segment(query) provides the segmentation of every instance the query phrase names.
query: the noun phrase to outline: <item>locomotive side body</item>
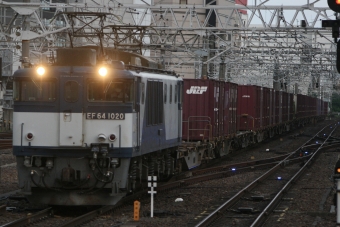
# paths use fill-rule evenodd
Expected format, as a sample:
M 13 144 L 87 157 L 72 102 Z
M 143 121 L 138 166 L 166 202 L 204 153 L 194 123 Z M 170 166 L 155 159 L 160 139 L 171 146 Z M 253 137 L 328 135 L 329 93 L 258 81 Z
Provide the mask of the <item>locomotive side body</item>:
M 146 73 L 135 70 L 127 70 L 122 67 L 108 66 L 108 73 L 104 78 L 98 75 L 96 65 L 82 66 L 76 65 L 62 66 L 47 66 L 45 76 L 37 76 L 35 69 L 22 69 L 14 72 L 14 100 L 13 153 L 16 157 L 19 181 L 19 186 L 30 201 L 54 205 L 113 205 L 129 192 L 136 188 L 136 181 L 146 179 L 148 174 L 147 169 L 154 169 L 155 163 L 147 159 L 166 149 L 168 163 L 166 167 L 168 175 L 172 174 L 176 148 L 180 144 L 181 138 L 181 104 L 180 99 L 181 79 L 163 72 Z M 172 103 L 164 102 L 163 96 L 172 96 Z M 165 84 L 171 88 L 167 94 L 162 91 Z M 141 169 L 136 171 L 137 163 Z M 142 166 L 146 166 L 146 170 Z

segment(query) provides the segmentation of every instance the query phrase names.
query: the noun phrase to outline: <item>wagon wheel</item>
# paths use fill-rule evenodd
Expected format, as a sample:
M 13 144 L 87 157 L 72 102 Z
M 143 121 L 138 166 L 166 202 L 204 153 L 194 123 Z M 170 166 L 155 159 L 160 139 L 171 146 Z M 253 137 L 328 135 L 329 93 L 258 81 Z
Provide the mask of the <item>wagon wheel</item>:
M 281 135 L 283 131 L 283 127 L 281 125 L 279 128 L 279 134 Z
M 262 138 L 261 133 L 257 133 L 256 135 L 256 139 L 258 143 L 262 141 Z
M 247 147 L 249 143 L 249 141 L 248 137 L 243 137 L 242 140 L 242 146 L 241 144 L 242 148 L 243 148 Z

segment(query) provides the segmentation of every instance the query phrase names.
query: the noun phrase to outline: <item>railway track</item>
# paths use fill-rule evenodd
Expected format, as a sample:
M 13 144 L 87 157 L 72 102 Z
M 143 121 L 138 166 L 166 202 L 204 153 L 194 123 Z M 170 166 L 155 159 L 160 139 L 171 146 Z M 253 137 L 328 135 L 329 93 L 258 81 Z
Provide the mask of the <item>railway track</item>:
M 18 227 L 30 225 L 34 224 L 36 222 L 40 221 L 53 217 L 53 209 L 51 208 L 47 208 L 47 209 L 40 211 L 36 213 L 14 221 L 1 226 L 2 227 Z
M 214 179 L 224 178 L 256 170 L 262 170 L 267 169 L 275 165 L 288 156 L 289 155 L 282 155 L 276 157 L 255 161 L 245 162 L 208 168 L 200 170 L 191 171 L 191 177 L 185 179 L 181 179 L 174 182 L 162 184 L 157 189 L 157 193 L 165 193 L 170 190 L 186 187 L 195 184 L 199 182 L 208 181 Z M 130 204 L 135 200 L 147 195 L 146 190 L 144 190 L 137 193 L 127 197 L 122 200 L 117 204 L 113 206 L 104 206 L 78 217 L 68 221 L 65 224 L 59 225 L 64 227 L 77 226 L 85 223 L 109 211 L 114 211 L 120 208 L 126 204 Z M 23 226 L 31 224 L 37 222 L 41 222 L 54 216 L 49 213 L 54 213 L 53 210 L 44 210 L 43 212 L 39 212 L 36 216 L 28 216 L 19 220 L 3 225 L 7 227 L 14 226 Z M 289 160 L 291 163 L 300 162 L 308 157 L 306 156 L 302 157 L 293 157 Z M 237 168 L 237 171 L 233 170 Z
M 328 126 L 324 128 L 297 150 L 289 155 L 272 168 L 256 179 L 220 206 L 206 215 L 205 217 L 200 219 L 194 226 L 196 227 L 211 226 L 217 226 L 222 223 L 229 221 L 237 216 L 239 218 L 244 222 L 240 225 L 254 227 L 262 225 L 268 216 L 276 207 L 283 197 L 284 193 L 287 193 L 291 186 L 303 173 L 307 167 L 317 156 L 319 152 L 324 146 L 327 148 L 338 146 L 339 140 L 331 136 L 337 126 L 333 125 L 332 127 Z M 310 153 L 302 166 L 295 164 L 287 168 L 282 168 L 290 157 L 295 153 L 306 151 Z M 275 174 L 278 183 L 274 184 L 272 176 Z
M 183 187 L 188 187 L 189 185 L 214 179 L 223 178 L 237 174 L 258 170 L 264 170 L 279 164 L 287 166 L 296 163 L 306 162 L 308 158 L 310 158 L 320 145 L 315 145 L 316 141 L 323 141 L 324 147 L 331 147 L 339 143 L 339 139 L 330 137 L 328 139 L 323 137 L 314 137 L 301 148 L 310 150 L 310 154 L 300 157 L 299 149 L 286 155 L 282 155 L 277 157 L 255 161 L 246 162 L 209 168 L 202 170 L 198 170 L 192 171 L 189 178 L 161 185 L 157 189 L 157 193 L 161 194 L 170 190 Z M 149 195 L 144 191 L 143 191 L 127 197 L 115 206 L 106 206 L 90 212 L 67 222 L 61 225 L 56 226 L 78 226 L 87 222 L 89 222 L 99 216 L 109 211 L 116 211 L 127 204 L 131 204 L 132 201 Z M 40 220 L 43 221 L 45 218 L 41 218 L 34 221 Z

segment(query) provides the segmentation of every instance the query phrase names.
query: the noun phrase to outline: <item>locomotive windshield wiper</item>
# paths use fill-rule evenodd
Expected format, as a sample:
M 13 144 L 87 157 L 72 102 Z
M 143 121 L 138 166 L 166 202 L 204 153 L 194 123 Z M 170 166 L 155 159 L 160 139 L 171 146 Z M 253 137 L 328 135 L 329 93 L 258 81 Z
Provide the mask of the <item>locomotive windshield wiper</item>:
M 41 91 L 42 89 L 41 85 L 40 87 L 38 83 L 37 85 L 37 82 L 32 79 L 31 79 L 35 86 Z
M 104 94 L 106 94 L 108 90 L 111 85 L 113 80 L 110 81 L 110 82 L 106 87 L 104 91 Z M 106 95 L 105 96 L 106 98 Z

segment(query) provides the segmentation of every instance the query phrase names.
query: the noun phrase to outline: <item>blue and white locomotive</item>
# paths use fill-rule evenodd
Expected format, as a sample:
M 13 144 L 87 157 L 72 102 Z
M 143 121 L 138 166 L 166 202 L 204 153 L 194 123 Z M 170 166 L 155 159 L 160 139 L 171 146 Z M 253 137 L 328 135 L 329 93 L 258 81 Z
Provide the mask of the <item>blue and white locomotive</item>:
M 134 189 L 142 187 L 148 175 L 157 175 L 165 178 L 173 174 L 176 163 L 176 149 L 181 144 L 182 104 L 182 79 L 171 73 L 156 69 L 150 70 L 140 67 L 125 66 L 122 62 L 114 61 L 103 66 L 97 62 L 96 51 L 92 49 L 79 49 L 61 49 L 57 51 L 57 59 L 54 65 L 20 69 L 14 73 L 13 153 L 16 157 L 20 188 L 30 201 L 54 205 L 112 205 Z

